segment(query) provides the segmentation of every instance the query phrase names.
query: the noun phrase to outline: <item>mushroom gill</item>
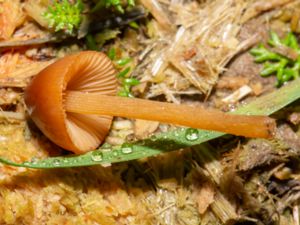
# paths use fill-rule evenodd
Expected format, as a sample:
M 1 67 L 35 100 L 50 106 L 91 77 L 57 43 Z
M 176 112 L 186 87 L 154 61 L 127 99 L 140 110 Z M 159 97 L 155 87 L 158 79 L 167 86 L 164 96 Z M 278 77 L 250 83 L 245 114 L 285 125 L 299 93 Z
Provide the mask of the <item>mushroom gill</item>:
M 72 151 L 76 153 L 82 153 L 97 148 L 104 139 L 110 127 L 112 120 L 112 116 L 91 115 L 68 112 L 65 111 L 64 102 L 64 95 L 66 91 L 79 91 L 85 93 L 95 93 L 109 95 L 116 95 L 117 81 L 114 75 L 115 71 L 111 62 L 107 56 L 102 53 L 90 51 L 85 51 L 65 57 L 52 64 L 39 73 L 32 81 L 25 91 L 25 102 L 28 108 L 28 111 L 32 119 L 48 138 L 58 145 L 64 148 Z

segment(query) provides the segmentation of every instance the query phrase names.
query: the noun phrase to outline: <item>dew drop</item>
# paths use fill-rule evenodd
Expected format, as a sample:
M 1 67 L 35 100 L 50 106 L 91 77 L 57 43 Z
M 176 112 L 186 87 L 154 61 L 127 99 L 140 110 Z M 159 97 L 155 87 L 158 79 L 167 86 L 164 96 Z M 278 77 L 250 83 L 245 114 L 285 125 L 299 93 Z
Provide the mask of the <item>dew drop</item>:
M 194 141 L 198 139 L 199 137 L 198 131 L 197 129 L 189 128 L 188 128 L 185 133 L 185 138 L 190 141 Z
M 63 162 L 64 163 L 69 163 L 69 160 L 68 159 L 64 159 Z
M 98 151 L 94 151 L 93 153 L 92 151 L 91 158 L 92 160 L 96 162 L 99 162 L 103 160 L 103 153 Z
M 24 162 L 23 165 L 28 166 L 32 163 L 29 162 Z
M 112 150 L 109 148 L 102 148 L 101 151 L 104 152 L 110 152 Z
M 59 166 L 61 162 L 60 161 L 59 159 L 54 159 L 53 162 L 54 167 L 55 166 Z
M 84 160 L 82 157 L 78 157 L 77 160 L 77 162 L 80 162 Z
M 174 136 L 177 137 L 179 136 L 179 132 L 177 130 L 174 132 Z
M 123 154 L 129 154 L 133 152 L 133 148 L 132 145 L 128 144 L 124 144 L 123 146 L 122 144 L 121 150 Z
M 111 144 L 107 143 L 104 143 L 101 148 L 111 148 Z
M 150 138 L 152 142 L 153 140 L 153 142 L 157 141 L 157 136 L 156 135 L 152 135 Z
M 112 155 L 113 153 L 113 156 L 118 156 L 119 152 L 118 154 L 118 151 L 114 150 L 116 151 L 113 151 Z

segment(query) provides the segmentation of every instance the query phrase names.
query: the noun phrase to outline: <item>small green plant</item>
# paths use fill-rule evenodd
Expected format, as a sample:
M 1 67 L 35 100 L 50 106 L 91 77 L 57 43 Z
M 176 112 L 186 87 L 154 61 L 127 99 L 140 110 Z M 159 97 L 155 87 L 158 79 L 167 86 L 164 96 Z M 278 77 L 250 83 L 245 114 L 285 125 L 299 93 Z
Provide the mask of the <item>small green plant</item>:
M 126 65 L 132 61 L 132 58 L 127 57 L 127 58 L 116 59 L 116 53 L 115 48 L 112 48 L 108 53 L 108 57 L 113 61 L 120 72 L 117 74 L 117 78 L 118 78 L 121 84 L 121 87 L 118 93 L 119 96 L 128 97 L 134 97 L 131 92 L 131 88 L 136 85 L 140 84 L 140 81 L 135 78 L 129 76 L 130 70 L 131 72 L 131 67 Z
M 300 50 L 298 42 L 296 37 L 293 33 L 289 33 L 284 39 L 280 39 L 278 35 L 274 32 L 270 32 L 270 38 L 268 42 L 268 47 L 279 48 L 285 48 L 292 51 L 298 55 L 296 59 L 293 59 L 286 55 L 281 54 L 277 52 L 275 52 L 261 44 L 254 48 L 249 51 L 255 58 L 255 62 L 260 63 L 264 63 L 262 71 L 260 73 L 261 76 L 266 77 L 276 73 L 277 79 L 276 87 L 278 87 L 290 80 L 295 79 L 299 77 L 300 63 Z
M 98 51 L 96 50 L 100 50 L 106 42 L 112 40 L 116 38 L 120 32 L 118 29 L 105 29 L 100 32 L 96 34 L 88 34 L 86 37 L 86 45 L 88 49 Z
M 130 0 L 124 1 L 118 0 L 98 0 L 98 1 L 95 6 L 92 10 L 92 12 L 98 11 L 99 10 L 103 8 L 112 8 L 114 9 L 118 12 L 123 14 L 124 12 L 123 4 L 124 5 L 131 7 L 135 5 L 135 0 Z M 124 3 L 125 1 L 125 4 Z
M 59 31 L 63 31 L 68 34 L 70 35 L 74 35 L 74 31 L 79 28 L 80 25 L 82 20 L 82 12 L 84 8 L 84 6 L 81 0 L 76 0 L 76 2 L 72 4 L 67 0 L 62 0 L 60 1 L 56 0 L 53 4 L 53 5 L 49 7 L 45 13 L 43 13 L 44 19 L 45 17 L 49 24 L 49 28 L 54 28 L 55 32 Z

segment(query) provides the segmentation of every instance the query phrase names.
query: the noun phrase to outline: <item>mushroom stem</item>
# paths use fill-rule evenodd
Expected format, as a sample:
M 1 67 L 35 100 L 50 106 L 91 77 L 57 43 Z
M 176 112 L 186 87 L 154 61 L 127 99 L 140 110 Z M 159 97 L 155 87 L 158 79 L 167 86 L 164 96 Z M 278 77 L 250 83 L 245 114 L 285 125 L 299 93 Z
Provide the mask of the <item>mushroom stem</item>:
M 181 125 L 189 127 L 223 132 L 240 136 L 263 138 L 270 138 L 274 134 L 275 126 L 275 120 L 266 116 L 257 116 L 235 115 L 226 113 L 213 109 L 206 109 L 202 107 L 196 107 L 184 105 L 179 105 L 155 101 L 132 98 L 128 98 L 115 96 L 111 96 L 94 93 L 86 93 L 75 91 L 68 91 L 65 95 L 65 110 L 69 112 L 85 114 L 89 114 L 106 115 L 133 118 L 139 119 L 161 121 L 159 122 Z

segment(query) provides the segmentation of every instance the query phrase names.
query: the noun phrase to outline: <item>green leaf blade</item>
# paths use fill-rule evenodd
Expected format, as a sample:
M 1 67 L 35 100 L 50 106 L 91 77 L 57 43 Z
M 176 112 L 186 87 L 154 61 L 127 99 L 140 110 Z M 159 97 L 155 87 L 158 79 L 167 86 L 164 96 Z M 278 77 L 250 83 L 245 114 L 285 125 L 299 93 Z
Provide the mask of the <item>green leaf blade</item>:
M 147 139 L 131 143 L 127 143 L 113 148 L 108 148 L 105 145 L 97 150 L 82 155 L 74 156 L 51 157 L 46 159 L 37 160 L 30 162 L 16 163 L 0 157 L 0 162 L 6 164 L 13 166 L 22 167 L 41 169 L 64 168 L 99 165 L 105 165 L 139 159 L 158 155 L 163 153 L 197 145 L 222 136 L 224 135 L 224 133 L 202 130 L 195 130 L 195 134 L 197 138 L 188 138 L 187 133 L 192 129 L 188 128 L 179 128 L 169 132 L 158 134 Z M 300 98 L 300 79 L 296 79 L 283 87 L 266 95 L 256 99 L 248 104 L 240 107 L 232 113 L 235 114 L 258 115 L 270 115 L 288 105 L 294 101 Z

